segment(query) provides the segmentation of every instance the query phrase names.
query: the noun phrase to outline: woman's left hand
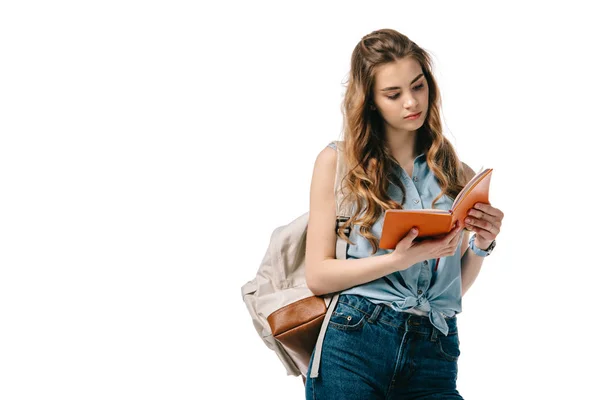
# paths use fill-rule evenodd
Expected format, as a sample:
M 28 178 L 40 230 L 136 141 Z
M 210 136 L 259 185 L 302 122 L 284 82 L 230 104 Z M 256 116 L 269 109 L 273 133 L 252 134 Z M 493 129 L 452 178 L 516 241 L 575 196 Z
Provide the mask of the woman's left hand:
M 467 217 L 465 220 L 465 227 L 469 230 L 476 232 L 474 243 L 478 248 L 486 249 L 499 234 L 504 214 L 500 209 L 493 207 L 489 204 L 480 203 L 476 203 L 474 208 L 470 209 Z

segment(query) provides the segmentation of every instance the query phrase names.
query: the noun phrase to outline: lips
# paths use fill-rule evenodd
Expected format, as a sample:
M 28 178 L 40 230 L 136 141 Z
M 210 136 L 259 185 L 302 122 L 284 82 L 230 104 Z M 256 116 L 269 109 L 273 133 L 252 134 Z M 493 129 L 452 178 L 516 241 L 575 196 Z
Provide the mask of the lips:
M 421 112 L 417 113 L 411 114 L 403 118 L 407 118 L 412 117 L 417 115 L 420 116 Z

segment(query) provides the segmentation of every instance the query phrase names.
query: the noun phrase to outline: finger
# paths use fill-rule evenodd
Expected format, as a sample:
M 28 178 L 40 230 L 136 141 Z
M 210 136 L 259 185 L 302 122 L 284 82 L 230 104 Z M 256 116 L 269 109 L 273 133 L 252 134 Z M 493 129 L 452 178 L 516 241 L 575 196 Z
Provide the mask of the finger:
M 438 240 L 441 242 L 445 240 L 450 240 L 450 238 L 454 236 L 457 231 L 460 231 L 460 227 L 457 222 L 455 224 L 449 232 L 430 236 L 430 239 L 434 240 Z
M 456 251 L 457 247 L 455 246 L 451 246 L 443 250 L 443 256 L 447 257 L 448 256 L 452 256 Z
M 470 222 L 466 222 L 466 219 L 465 222 L 466 226 L 473 230 L 473 228 L 478 228 L 483 229 L 490 232 L 491 233 L 495 234 L 499 233 L 499 227 L 497 227 L 494 223 L 487 220 L 471 217 L 469 217 Z
M 455 236 L 455 238 L 457 241 L 461 238 L 464 227 L 461 227 Z
M 499 230 L 497 227 L 493 226 L 490 228 L 485 228 L 474 226 L 470 226 L 470 230 L 478 234 L 478 236 L 485 240 L 491 240 L 495 239 L 499 232 Z
M 454 236 L 456 228 L 453 228 L 452 230 L 444 234 L 440 234 L 434 236 L 431 238 L 437 240 L 439 244 L 445 243 L 449 243 Z
M 461 231 L 465 228 L 462 226 L 457 222 L 455 227 L 452 232 L 452 237 L 454 238 L 460 236 Z
M 491 223 L 497 223 L 497 218 L 492 215 L 488 214 L 485 212 L 475 209 L 470 209 L 464 221 L 466 225 L 467 224 L 471 223 L 476 219 L 478 219 L 487 221 Z
M 452 247 L 456 247 L 458 243 L 461 239 L 461 236 L 463 235 L 457 234 L 453 239 L 451 243 Z
M 473 208 L 474 208 L 481 211 L 494 217 L 498 217 L 502 218 L 503 214 L 500 210 L 494 207 L 490 204 L 480 203 L 476 203 Z
M 443 238 L 442 239 L 441 243 L 445 243 L 447 246 L 451 246 L 456 242 L 457 242 L 460 236 L 460 231 L 463 229 L 460 227 L 456 227 L 458 228 L 455 228 Z
M 447 236 L 450 240 L 452 240 L 456 237 L 460 235 L 460 233 L 463 228 L 457 224 L 457 226 L 450 231 Z
M 480 228 L 475 228 L 473 231 L 482 239 L 486 241 L 488 241 L 492 240 L 496 238 L 496 235 L 494 235 L 488 231 L 485 230 Z
M 408 232 L 398 243 L 397 246 L 401 243 L 405 244 L 406 243 L 411 244 L 409 243 L 416 242 L 416 241 L 418 234 L 418 228 L 416 227 L 412 227 Z

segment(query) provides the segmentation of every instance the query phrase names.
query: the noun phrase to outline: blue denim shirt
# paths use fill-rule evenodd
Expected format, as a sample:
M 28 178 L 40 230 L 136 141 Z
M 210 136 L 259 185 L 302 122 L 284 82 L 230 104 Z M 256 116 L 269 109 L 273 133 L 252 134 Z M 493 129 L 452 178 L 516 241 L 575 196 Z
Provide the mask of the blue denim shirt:
M 340 294 L 352 294 L 364 296 L 376 304 L 382 303 L 390 305 L 395 310 L 428 316 L 432 324 L 446 336 L 448 332 L 448 326 L 445 319 L 461 312 L 461 258 L 460 249 L 464 232 L 463 229 L 455 254 L 440 258 L 435 272 L 436 259 L 425 260 L 411 266 L 407 270 L 398 271 L 378 279 L 344 290 Z M 432 201 L 442 191 L 434 175 L 430 170 L 425 159 L 425 154 L 421 153 L 413 162 L 413 176 L 409 177 L 405 170 L 395 164 L 394 171 L 406 187 L 407 194 L 404 205 L 404 209 L 424 209 L 433 208 Z M 354 244 L 347 247 L 347 259 L 354 259 L 371 256 L 371 245 L 359 232 L 358 227 L 353 226 L 349 237 Z M 445 194 L 436 203 L 435 208 L 449 210 L 455 200 Z M 391 183 L 388 189 L 389 196 L 400 204 L 402 197 L 402 189 Z M 372 227 L 372 233 L 379 239 L 382 230 L 383 214 Z M 386 254 L 394 250 L 378 249 L 374 256 Z M 336 144 L 332 142 L 328 146 L 335 149 Z

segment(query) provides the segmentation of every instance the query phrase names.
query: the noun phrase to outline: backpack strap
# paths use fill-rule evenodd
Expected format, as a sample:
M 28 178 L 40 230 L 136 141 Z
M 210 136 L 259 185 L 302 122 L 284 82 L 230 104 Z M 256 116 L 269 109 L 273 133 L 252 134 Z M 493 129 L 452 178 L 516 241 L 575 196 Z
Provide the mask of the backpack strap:
M 318 377 L 318 372 L 320 364 L 322 350 L 322 346 L 325 334 L 329 321 L 338 301 L 339 297 L 339 293 L 335 293 L 335 294 L 331 300 L 321 327 L 315 348 L 314 352 L 314 356 L 312 362 L 312 366 L 309 374 L 310 378 L 314 378 Z
M 337 160 L 335 184 L 334 188 L 336 204 L 336 233 L 338 227 L 343 223 L 349 219 L 351 211 L 347 205 L 342 206 L 342 201 L 344 193 L 342 185 L 342 179 L 345 177 L 347 170 L 343 150 L 343 141 L 336 141 L 332 142 L 337 150 Z M 346 259 L 347 243 L 337 235 L 336 248 L 336 259 Z M 347 236 L 350 234 L 350 230 L 348 227 L 345 232 Z
M 346 206 L 342 207 L 341 202 L 343 194 L 341 182 L 346 173 L 346 166 L 343 153 L 343 142 L 337 141 L 333 142 L 337 151 L 337 161 L 335 185 L 336 207 L 336 232 L 339 225 L 349 219 L 350 215 L 350 209 Z M 327 311 L 320 330 L 314 352 L 314 355 L 310 372 L 310 378 L 314 378 L 318 377 L 318 372 L 320 364 L 322 349 L 322 345 L 329 321 L 339 299 L 339 292 L 334 294 L 329 303 Z M 338 235 L 336 235 L 336 259 L 347 259 L 347 243 Z M 349 235 L 349 229 L 347 229 L 345 234 Z M 327 297 L 323 298 L 327 303 Z
M 344 191 L 343 193 L 342 181 L 345 176 L 347 172 L 347 166 L 345 160 L 343 149 L 344 143 L 343 141 L 335 141 L 330 144 L 337 149 L 337 158 L 336 175 L 335 184 L 334 188 L 336 196 L 336 214 L 338 218 L 344 218 L 349 219 L 351 211 L 348 204 L 346 204 L 342 207 L 341 201 L 343 197 Z

